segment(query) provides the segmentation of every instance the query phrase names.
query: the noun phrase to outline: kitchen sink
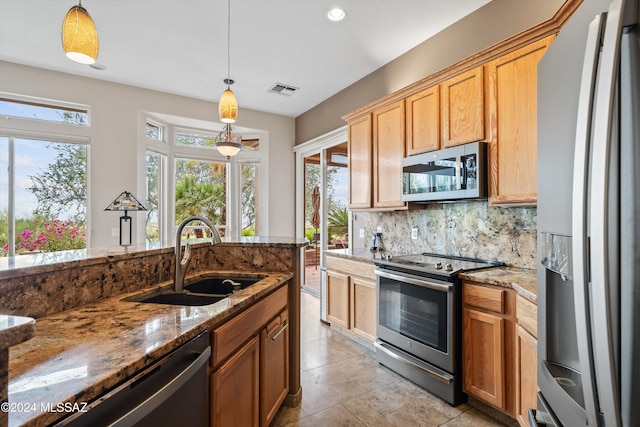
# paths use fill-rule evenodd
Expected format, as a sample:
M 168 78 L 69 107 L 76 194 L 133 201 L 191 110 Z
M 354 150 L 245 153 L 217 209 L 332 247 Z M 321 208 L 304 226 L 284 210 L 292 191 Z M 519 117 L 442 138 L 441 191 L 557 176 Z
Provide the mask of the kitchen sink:
M 135 299 L 135 302 L 163 304 L 173 305 L 194 306 L 201 306 L 213 304 L 227 297 L 229 295 L 213 294 L 202 294 L 187 292 L 180 293 L 170 292 L 165 293 L 155 294 Z
M 193 293 L 208 294 L 229 294 L 233 293 L 234 287 L 232 282 L 239 284 L 239 289 L 244 289 L 263 279 L 263 277 L 205 277 L 207 278 L 202 278 L 190 283 L 185 284 L 185 289 Z

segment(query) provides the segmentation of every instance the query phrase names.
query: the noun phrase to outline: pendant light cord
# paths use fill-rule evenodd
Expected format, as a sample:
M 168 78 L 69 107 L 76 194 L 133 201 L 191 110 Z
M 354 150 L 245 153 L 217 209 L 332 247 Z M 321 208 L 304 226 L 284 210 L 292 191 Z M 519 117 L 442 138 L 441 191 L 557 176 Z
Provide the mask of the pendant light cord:
M 230 0 L 228 0 L 228 52 L 228 59 L 227 63 L 228 67 L 227 74 L 227 81 L 228 89 L 230 89 L 230 81 L 231 83 L 230 76 Z

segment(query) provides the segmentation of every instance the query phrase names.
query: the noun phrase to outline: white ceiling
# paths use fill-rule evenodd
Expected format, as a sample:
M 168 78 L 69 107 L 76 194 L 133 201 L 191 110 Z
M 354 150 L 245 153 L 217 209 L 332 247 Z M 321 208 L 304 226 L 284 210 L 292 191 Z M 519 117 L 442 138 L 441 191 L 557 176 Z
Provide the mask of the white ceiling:
M 231 0 L 231 78 L 237 82 L 233 87 L 240 107 L 295 117 L 394 59 L 489 1 L 485 0 Z M 223 81 L 227 72 L 227 2 L 223 0 L 84 0 L 82 4 L 92 16 L 99 32 L 100 48 L 97 65 L 105 69 L 100 70 L 76 63 L 66 58 L 62 50 L 60 32 L 62 20 L 68 9 L 77 3 L 73 0 L 0 0 L 0 59 L 12 62 L 157 90 L 216 102 L 225 87 Z M 300 88 L 291 97 L 267 92 L 277 82 Z M 346 9 L 347 19 L 337 23 L 327 20 L 326 14 L 333 5 Z

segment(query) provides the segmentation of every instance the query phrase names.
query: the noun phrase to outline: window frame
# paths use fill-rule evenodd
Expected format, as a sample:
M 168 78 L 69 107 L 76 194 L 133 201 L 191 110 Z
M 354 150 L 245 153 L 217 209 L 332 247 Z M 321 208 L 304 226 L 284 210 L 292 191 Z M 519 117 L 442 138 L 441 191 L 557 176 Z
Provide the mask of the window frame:
M 5 137 L 9 139 L 9 156 L 8 160 L 10 173 L 8 183 L 8 206 L 14 206 L 15 183 L 14 179 L 15 175 L 14 170 L 15 155 L 12 151 L 16 139 L 34 140 L 46 142 L 86 145 L 86 165 L 87 169 L 86 182 L 87 187 L 86 216 L 86 248 L 91 247 L 91 190 L 90 164 L 91 148 L 90 140 L 91 122 L 91 110 L 89 106 L 67 102 L 29 96 L 0 92 L 0 97 L 9 100 L 55 108 L 86 110 L 87 116 L 87 125 L 81 125 L 15 116 L 5 115 L 0 116 L 0 137 Z M 8 241 L 13 243 L 9 248 L 7 255 L 9 257 L 15 256 L 15 211 L 8 208 Z
M 189 159 L 214 162 L 227 163 L 226 216 L 225 235 L 230 238 L 237 239 L 241 237 L 242 217 L 240 192 L 242 187 L 240 163 L 255 163 L 262 166 L 265 152 L 260 150 L 263 140 L 258 132 L 251 134 L 252 139 L 260 139 L 260 144 L 258 150 L 242 151 L 229 160 L 213 147 L 205 147 L 176 144 L 176 138 L 178 133 L 193 133 L 201 137 L 213 139 L 219 131 L 161 121 L 151 115 L 143 115 L 141 125 L 145 151 L 152 151 L 162 155 L 166 155 L 166 163 L 163 169 L 163 180 L 164 190 L 161 195 L 164 207 L 162 211 L 165 221 L 158 220 L 164 224 L 159 233 L 161 246 L 175 244 L 175 215 L 175 163 L 176 159 Z M 145 127 L 148 121 L 164 126 L 165 131 L 163 141 L 158 141 L 146 136 Z M 144 156 L 145 172 L 142 177 L 146 196 L 146 153 Z M 263 167 L 259 167 L 260 175 L 257 179 L 261 179 Z M 142 233 L 137 237 L 145 238 Z M 258 227 L 256 234 L 261 233 Z M 222 124 L 214 124 L 221 128 Z
M 31 122 L 39 122 L 51 124 L 55 124 L 80 128 L 91 128 L 91 107 L 88 105 L 63 101 L 23 95 L 0 91 L 0 99 L 10 102 L 14 102 L 18 104 L 38 106 L 46 108 L 67 110 L 69 111 L 82 112 L 86 113 L 87 121 L 86 125 L 80 125 L 49 120 L 3 114 L 3 118 L 16 120 L 23 120 Z

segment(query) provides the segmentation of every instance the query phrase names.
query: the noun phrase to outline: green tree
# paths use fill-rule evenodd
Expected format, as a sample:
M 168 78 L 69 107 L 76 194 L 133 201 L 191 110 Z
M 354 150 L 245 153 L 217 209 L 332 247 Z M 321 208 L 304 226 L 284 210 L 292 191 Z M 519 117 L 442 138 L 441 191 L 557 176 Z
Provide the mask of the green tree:
M 328 213 L 328 222 L 329 236 L 342 238 L 346 236 L 348 232 L 348 211 L 346 207 L 340 206 L 334 206 Z
M 48 168 L 40 173 L 30 176 L 33 185 L 27 189 L 37 197 L 38 205 L 34 214 L 46 218 L 56 218 L 62 215 L 70 217 L 74 222 L 82 223 L 86 221 L 87 187 L 87 153 L 86 146 L 79 144 L 57 143 L 52 142 L 48 146 L 57 152 L 55 160 Z M 63 122 L 78 125 L 86 125 L 86 114 L 68 111 L 60 113 Z
M 38 204 L 34 214 L 47 218 L 57 218 L 61 216 L 66 216 L 79 223 L 84 223 L 86 219 L 87 192 L 86 179 L 87 150 L 85 146 L 79 144 L 51 143 L 47 146 L 57 152 L 54 162 L 45 170 L 29 177 L 33 183 L 28 189 L 36 196 Z
M 256 175 L 259 167 L 255 164 L 241 163 L 242 189 L 241 193 L 242 207 L 242 212 L 243 234 L 244 236 L 244 230 L 252 230 L 255 234 L 256 223 L 257 195 L 258 183 Z
M 148 210 L 146 215 L 147 217 L 147 222 L 154 216 L 158 216 L 159 196 L 158 191 L 159 187 L 158 176 L 159 178 L 160 156 L 159 154 L 147 152 L 146 157 L 146 168 L 147 190 L 146 207 Z

